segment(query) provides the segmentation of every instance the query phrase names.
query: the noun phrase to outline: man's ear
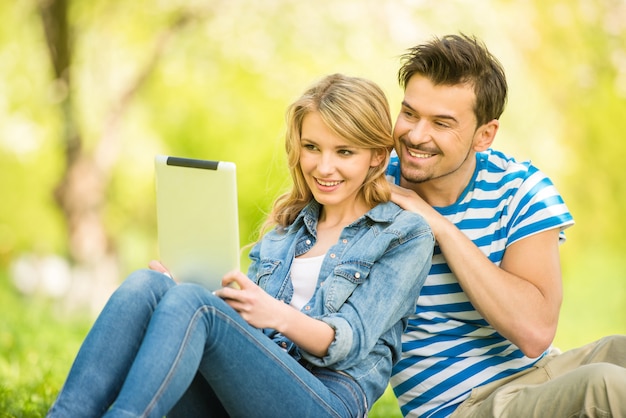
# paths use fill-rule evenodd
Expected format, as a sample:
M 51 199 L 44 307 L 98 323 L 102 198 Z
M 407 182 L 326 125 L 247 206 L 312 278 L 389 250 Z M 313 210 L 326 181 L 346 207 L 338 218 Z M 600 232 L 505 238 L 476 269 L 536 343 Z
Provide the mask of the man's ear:
M 484 151 L 489 148 L 492 144 L 494 140 L 499 127 L 499 122 L 497 119 L 493 119 L 478 128 L 475 133 L 474 142 L 474 151 L 479 152 Z

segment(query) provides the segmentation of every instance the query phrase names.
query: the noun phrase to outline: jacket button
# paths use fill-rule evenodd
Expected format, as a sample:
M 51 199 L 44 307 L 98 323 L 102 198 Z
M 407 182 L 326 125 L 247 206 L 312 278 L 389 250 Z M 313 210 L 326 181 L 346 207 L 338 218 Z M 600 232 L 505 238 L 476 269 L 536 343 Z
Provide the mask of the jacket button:
M 312 310 L 311 309 L 311 308 L 308 304 L 306 307 L 305 305 L 305 310 L 308 311 Z
M 308 239 L 304 242 L 308 245 L 312 244 L 311 243 L 311 240 Z
M 335 257 L 336 259 L 336 256 L 333 252 L 332 254 L 331 252 L 330 257 L 334 259 Z
M 345 244 L 349 241 L 347 239 L 343 239 L 342 242 L 343 243 Z
M 361 277 L 360 273 L 358 272 L 354 275 L 356 279 L 357 277 L 357 279 Z

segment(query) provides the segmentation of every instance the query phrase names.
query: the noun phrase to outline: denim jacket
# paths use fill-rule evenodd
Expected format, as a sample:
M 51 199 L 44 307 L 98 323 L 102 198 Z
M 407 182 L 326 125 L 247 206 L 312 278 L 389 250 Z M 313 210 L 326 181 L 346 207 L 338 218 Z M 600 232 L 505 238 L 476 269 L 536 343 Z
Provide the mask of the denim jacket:
M 284 336 L 273 330 L 265 329 L 265 333 L 297 359 L 311 365 L 344 372 L 354 378 L 363 389 L 369 406 L 381 396 L 389 381 L 392 365 L 399 360 L 401 352 L 401 334 L 406 327 L 408 315 L 414 311 L 414 306 L 430 267 L 435 238 L 425 220 L 417 214 L 403 210 L 393 203 L 389 202 L 378 205 L 343 230 L 337 243 L 328 250 L 323 262 L 314 295 L 302 309 L 305 314 L 325 322 L 335 330 L 335 338 L 324 357 L 317 357 L 300 349 Z M 286 228 L 276 228 L 264 236 L 251 250 L 248 276 L 269 294 L 289 304 L 294 293 L 289 271 L 294 257 L 306 253 L 315 243 L 320 204 L 313 200 L 301 212 L 294 222 Z

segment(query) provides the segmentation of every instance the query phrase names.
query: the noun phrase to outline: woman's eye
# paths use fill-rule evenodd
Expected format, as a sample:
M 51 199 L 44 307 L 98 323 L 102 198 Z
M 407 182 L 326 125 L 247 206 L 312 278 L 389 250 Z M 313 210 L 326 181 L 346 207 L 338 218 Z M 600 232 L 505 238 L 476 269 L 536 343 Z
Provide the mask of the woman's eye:
M 353 151 L 345 149 L 346 150 L 340 150 L 339 153 L 340 154 L 344 156 L 348 156 L 353 154 Z

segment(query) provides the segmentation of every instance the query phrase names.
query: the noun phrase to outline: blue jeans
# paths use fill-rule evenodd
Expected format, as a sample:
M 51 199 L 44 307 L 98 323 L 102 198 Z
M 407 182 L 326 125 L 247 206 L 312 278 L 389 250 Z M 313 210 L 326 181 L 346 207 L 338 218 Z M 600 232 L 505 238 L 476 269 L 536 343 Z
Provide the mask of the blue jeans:
M 251 326 L 222 300 L 198 285 L 188 284 L 177 285 L 163 274 L 148 270 L 141 270 L 130 275 L 111 297 L 83 343 L 60 394 L 49 412 L 47 417 L 134 417 L 193 416 L 270 417 L 351 417 L 364 416 L 367 408 L 362 390 L 351 377 L 329 370 L 303 366 L 257 329 Z

